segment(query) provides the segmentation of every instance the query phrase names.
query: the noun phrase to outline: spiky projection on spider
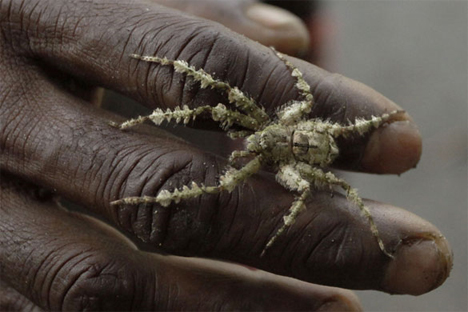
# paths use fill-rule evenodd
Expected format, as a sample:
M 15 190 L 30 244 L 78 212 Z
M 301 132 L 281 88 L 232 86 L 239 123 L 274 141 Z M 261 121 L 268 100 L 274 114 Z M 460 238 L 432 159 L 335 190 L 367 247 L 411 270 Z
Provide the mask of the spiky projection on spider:
M 335 139 L 342 137 L 346 138 L 356 134 L 362 135 L 381 126 L 403 111 L 395 111 L 368 119 L 357 119 L 353 124 L 343 125 L 316 118 L 307 118 L 314 103 L 313 95 L 301 72 L 282 53 L 272 50 L 290 71 L 301 100 L 292 100 L 281 107 L 276 113 L 275 118 L 271 118 L 253 99 L 236 87 L 232 87 L 226 82 L 214 78 L 202 69 L 197 69 L 182 60 L 174 60 L 152 56 L 130 55 L 134 59 L 173 67 L 176 72 L 187 75 L 200 84 L 201 88 L 210 88 L 227 95 L 228 104 L 219 104 L 215 107 L 211 106 L 203 106 L 192 109 L 186 106 L 166 110 L 156 109 L 150 115 L 130 120 L 116 126 L 121 129 L 126 129 L 149 120 L 159 126 L 165 121 L 187 124 L 201 114 L 208 115 L 226 131 L 231 138 L 245 138 L 245 149 L 232 152 L 230 159 L 231 164 L 219 179 L 219 183 L 214 186 L 207 186 L 193 182 L 178 189 L 160 191 L 156 196 L 128 197 L 112 202 L 112 205 L 158 204 L 165 207 L 183 200 L 200 196 L 204 194 L 214 194 L 225 191 L 230 193 L 241 183 L 267 165 L 276 171 L 276 179 L 279 184 L 296 194 L 295 198 L 288 212 L 283 218 L 283 222 L 265 245 L 262 255 L 274 244 L 278 237 L 284 233 L 286 229 L 294 223 L 299 213 L 306 208 L 305 202 L 314 189 L 339 187 L 345 191 L 348 199 L 356 205 L 367 220 L 371 231 L 383 253 L 392 257 L 385 247 L 371 213 L 357 193 L 347 182 L 330 172 L 325 172 L 325 168 L 332 164 L 340 153 Z M 246 158 L 251 160 L 238 170 L 232 166 L 238 158 Z

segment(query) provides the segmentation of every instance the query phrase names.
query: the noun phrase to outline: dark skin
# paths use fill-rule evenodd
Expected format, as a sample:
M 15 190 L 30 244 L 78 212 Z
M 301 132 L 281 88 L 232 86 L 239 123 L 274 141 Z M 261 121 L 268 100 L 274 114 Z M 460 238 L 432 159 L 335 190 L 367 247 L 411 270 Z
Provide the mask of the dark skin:
M 214 105 L 226 99 L 212 90 L 201 90 L 189 80 L 167 68 L 137 61 L 128 56 L 133 53 L 187 60 L 248 93 L 271 114 L 282 104 L 298 96 L 289 72 L 270 50 L 215 23 L 193 17 L 151 2 L 136 1 L 0 0 L 0 160 L 2 175 L 0 183 L 0 310 L 323 310 L 361 310 L 359 302 L 349 289 L 375 289 L 390 293 L 422 294 L 440 285 L 448 276 L 452 262 L 450 247 L 436 227 L 407 211 L 374 201 L 367 201 L 388 250 L 394 251 L 394 259 L 387 258 L 380 250 L 366 220 L 355 207 L 339 194 L 331 197 L 328 190 L 316 190 L 296 222 L 262 258 L 260 254 L 271 234 L 280 226 L 294 195 L 277 184 L 268 171 L 255 175 L 232 192 L 190 200 L 165 209 L 157 206 L 111 207 L 110 202 L 123 197 L 156 194 L 159 190 L 183 185 L 193 180 L 213 186 L 225 166 L 226 160 L 200 150 L 153 127 L 144 125 L 126 132 L 109 126 L 109 122 L 124 119 L 95 106 L 94 87 L 103 87 L 117 91 L 151 108 L 160 107 Z M 399 174 L 415 166 L 421 155 L 421 138 L 411 118 L 406 114 L 369 136 L 340 143 L 342 154 L 336 166 L 355 171 Z M 339 121 L 380 114 L 400 108 L 372 89 L 342 76 L 330 73 L 298 59 L 290 59 L 301 69 L 317 100 L 311 115 Z M 235 29 L 266 44 L 278 43 L 289 54 L 301 53 L 308 42 L 301 34 L 292 39 L 291 34 L 302 27 L 298 21 L 267 29 L 244 16 L 249 4 L 231 1 L 227 4 L 210 2 L 210 10 L 198 10 L 209 16 L 210 12 L 225 12 L 223 21 Z M 106 224 L 93 217 L 63 209 L 55 202 L 58 196 L 76 202 L 92 214 L 106 220 Z M 171 3 L 180 9 L 193 10 L 176 1 Z M 202 121 L 194 127 L 211 127 Z

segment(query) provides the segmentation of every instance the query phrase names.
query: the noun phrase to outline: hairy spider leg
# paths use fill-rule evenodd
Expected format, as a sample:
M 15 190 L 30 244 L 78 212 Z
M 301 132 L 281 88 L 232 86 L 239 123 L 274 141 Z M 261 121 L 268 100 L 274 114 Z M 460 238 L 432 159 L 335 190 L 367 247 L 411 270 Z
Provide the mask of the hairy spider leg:
M 181 190 L 177 189 L 173 191 L 164 190 L 160 192 L 156 197 L 148 196 L 127 197 L 122 199 L 111 202 L 111 205 L 120 205 L 124 204 L 133 205 L 157 203 L 164 207 L 169 206 L 172 202 L 177 203 L 184 200 L 198 197 L 206 193 L 209 194 L 216 194 L 225 191 L 232 192 L 237 185 L 252 175 L 259 171 L 262 165 L 262 161 L 261 156 L 258 156 L 245 165 L 245 166 L 238 170 L 234 168 L 230 168 L 225 174 L 220 177 L 220 181 L 218 186 L 209 186 L 199 185 L 193 181 L 190 186 L 184 185 Z
M 150 115 L 146 116 L 140 116 L 137 118 L 131 119 L 119 125 L 119 124 L 116 125 L 119 129 L 124 130 L 142 123 L 150 119 L 155 125 L 161 125 L 165 121 L 169 122 L 174 119 L 178 124 L 182 121 L 185 125 L 191 120 L 195 120 L 196 116 L 206 111 L 211 111 L 209 110 L 213 108 L 209 106 L 203 106 L 193 109 L 191 109 L 187 106 L 173 108 L 175 110 L 168 109 L 165 111 L 159 108 L 155 109 Z
M 348 200 L 354 203 L 365 217 L 369 223 L 370 229 L 378 244 L 382 252 L 389 257 L 393 258 L 392 254 L 386 250 L 385 246 L 380 236 L 379 232 L 372 215 L 359 196 L 356 189 L 352 188 L 346 181 L 337 177 L 331 172 L 325 172 L 319 168 L 317 168 L 301 162 L 296 167 L 300 175 L 306 177 L 309 181 L 313 181 L 316 187 L 322 187 L 334 185 L 341 187 L 346 193 Z
M 300 121 L 304 120 L 308 113 L 310 113 L 311 109 L 313 105 L 312 101 L 303 100 L 305 101 L 291 101 L 289 102 L 277 111 L 278 120 L 279 124 L 286 126 L 293 125 L 297 125 Z
M 288 211 L 288 214 L 283 217 L 283 224 L 270 239 L 265 246 L 261 254 L 262 258 L 266 252 L 284 232 L 287 228 L 293 224 L 300 212 L 306 208 L 305 201 L 311 194 L 311 186 L 309 182 L 303 178 L 297 169 L 292 165 L 284 165 L 279 171 L 276 176 L 277 181 L 285 188 L 294 191 L 301 193 L 292 204 Z
M 314 99 L 310 89 L 310 85 L 306 82 L 301 71 L 294 65 L 288 60 L 287 60 L 285 55 L 277 51 L 273 48 L 272 49 L 281 61 L 282 60 L 285 64 L 290 70 L 293 77 L 296 78 L 296 82 L 295 87 L 299 90 L 300 94 L 304 97 L 305 101 L 310 102 L 311 106 L 313 103 Z
M 279 52 L 272 48 L 274 52 L 277 56 L 288 68 L 291 72 L 291 76 L 297 80 L 295 86 L 298 90 L 303 99 L 302 101 L 290 101 L 276 112 L 279 119 L 279 123 L 283 125 L 295 125 L 300 121 L 305 119 L 310 112 L 314 103 L 314 98 L 312 94 L 310 89 L 310 85 L 306 82 L 301 71 L 294 65 L 290 61 L 286 59 L 285 55 Z
M 131 57 L 143 61 L 157 63 L 163 65 L 172 66 L 176 72 L 183 73 L 191 77 L 196 81 L 199 82 L 202 89 L 209 88 L 225 92 L 227 93 L 229 102 L 235 105 L 239 109 L 243 111 L 254 119 L 260 124 L 262 125 L 271 120 L 263 109 L 256 104 L 254 100 L 246 95 L 237 87 L 232 87 L 226 82 L 214 78 L 208 73 L 202 69 L 197 69 L 193 66 L 189 65 L 186 61 L 180 60 L 172 60 L 155 56 L 144 56 L 136 54 L 132 54 Z
M 239 158 L 243 158 L 251 156 L 256 154 L 250 151 L 246 150 L 234 150 L 229 157 L 229 163 L 232 164 Z
M 254 133 L 252 131 L 244 130 L 229 130 L 227 134 L 228 136 L 229 137 L 234 140 L 235 139 L 244 138 Z
M 228 110 L 223 104 L 219 104 L 215 107 L 209 106 L 203 106 L 191 109 L 187 106 L 177 107 L 172 110 L 168 109 L 165 111 L 161 109 L 155 109 L 149 116 L 141 116 L 137 118 L 129 120 L 121 124 L 112 124 L 122 130 L 135 126 L 144 122 L 147 120 L 151 120 L 155 125 L 160 125 L 165 121 L 170 122 L 173 120 L 178 123 L 188 124 L 191 120 L 194 121 L 198 115 L 207 112 L 211 113 L 213 120 L 219 122 L 221 128 L 225 130 L 229 129 L 234 123 L 244 128 L 255 131 L 258 127 L 258 122 L 250 117 L 237 111 Z
M 350 136 L 355 133 L 359 133 L 361 135 L 365 134 L 373 129 L 377 129 L 390 120 L 395 116 L 399 114 L 403 114 L 406 112 L 403 110 L 396 110 L 389 113 L 384 114 L 380 116 L 372 116 L 368 119 L 357 118 L 354 123 L 348 126 L 344 126 L 337 124 L 330 124 L 330 132 L 334 137 L 338 137 L 342 136 L 346 138 Z
M 111 202 L 111 205 L 116 206 L 125 204 L 130 205 L 148 204 L 157 203 L 164 207 L 168 207 L 172 201 L 178 203 L 184 199 L 197 197 L 205 193 L 212 194 L 217 193 L 217 187 L 213 186 L 209 187 L 192 182 L 191 186 L 185 186 L 180 190 L 176 189 L 172 192 L 165 190 L 161 191 L 156 197 L 150 196 L 142 196 L 128 197 L 124 198 Z

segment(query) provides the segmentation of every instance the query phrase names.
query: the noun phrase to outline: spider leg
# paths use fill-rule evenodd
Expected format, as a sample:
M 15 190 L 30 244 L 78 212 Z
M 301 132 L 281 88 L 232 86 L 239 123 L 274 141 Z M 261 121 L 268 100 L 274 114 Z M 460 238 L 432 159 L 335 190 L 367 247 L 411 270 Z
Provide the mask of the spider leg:
M 339 136 L 347 137 L 355 133 L 359 133 L 361 135 L 365 134 L 373 129 L 377 129 L 390 120 L 395 116 L 399 114 L 403 114 L 405 112 L 402 110 L 396 110 L 389 113 L 384 114 L 380 116 L 373 116 L 369 119 L 362 119 L 358 118 L 354 123 L 348 126 L 344 126 L 339 124 L 331 124 L 329 132 L 335 137 L 341 137 Z
M 283 217 L 284 222 L 280 229 L 277 230 L 273 236 L 267 243 L 262 251 L 261 258 L 266 252 L 284 232 L 285 230 L 295 222 L 299 213 L 306 208 L 304 201 L 311 195 L 310 188 L 310 183 L 301 177 L 301 174 L 291 165 L 282 166 L 276 176 L 277 181 L 283 186 L 289 190 L 299 192 L 300 194 L 292 204 L 288 211 L 288 214 Z
M 285 55 L 277 51 L 273 48 L 272 49 L 280 60 L 282 60 L 285 64 L 290 70 L 293 77 L 296 78 L 296 87 L 299 91 L 300 94 L 304 97 L 305 101 L 309 102 L 312 106 L 314 99 L 310 89 L 310 85 L 306 82 L 301 71 L 294 65 L 288 60 L 285 57 Z
M 291 125 L 296 125 L 300 121 L 304 119 L 304 116 L 310 113 L 313 102 L 305 100 L 303 101 L 293 101 L 289 102 L 279 110 L 275 113 L 277 114 L 279 123 L 286 126 Z
M 348 200 L 354 203 L 365 217 L 369 223 L 370 229 L 378 244 L 382 252 L 389 257 L 393 258 L 392 254 L 386 250 L 385 246 L 380 236 L 378 229 L 372 216 L 368 208 L 364 204 L 362 200 L 359 196 L 356 189 L 352 188 L 346 181 L 337 177 L 331 172 L 325 172 L 319 168 L 316 168 L 304 163 L 299 163 L 297 166 L 299 173 L 310 181 L 314 181 L 315 186 L 320 188 L 321 187 L 329 186 L 330 187 L 334 185 L 341 187 L 346 193 Z
M 164 207 L 169 206 L 172 202 L 177 203 L 186 199 L 199 197 L 203 194 L 216 194 L 225 191 L 232 192 L 236 186 L 249 177 L 254 174 L 260 169 L 262 164 L 260 155 L 252 160 L 239 170 L 231 168 L 222 176 L 220 178 L 220 182 L 218 186 L 209 186 L 199 185 L 193 181 L 190 186 L 184 185 L 181 190 L 177 189 L 171 192 L 167 190 L 163 190 L 155 197 L 148 196 L 134 197 L 129 197 L 111 202 L 111 205 L 120 205 L 124 204 L 133 205 L 157 203 Z
M 232 164 L 239 158 L 244 158 L 250 156 L 255 155 L 254 153 L 246 150 L 236 150 L 232 152 L 229 158 L 229 163 Z
M 252 131 L 244 130 L 238 130 L 240 131 L 234 130 L 229 130 L 227 134 L 230 138 L 234 140 L 235 139 L 244 138 L 252 134 Z
M 186 61 L 178 60 L 170 60 L 166 58 L 162 58 L 155 56 L 143 56 L 132 53 L 131 57 L 139 60 L 172 66 L 176 72 L 183 73 L 191 77 L 196 81 L 200 83 L 201 88 L 209 88 L 226 92 L 230 103 L 234 104 L 237 108 L 245 112 L 249 116 L 257 121 L 258 124 L 263 125 L 271 120 L 264 110 L 256 104 L 254 100 L 246 95 L 237 87 L 232 87 L 226 82 L 214 78 L 208 73 L 202 69 L 197 69 L 193 66 L 190 66 Z
M 219 122 L 221 127 L 224 129 L 229 129 L 234 123 L 244 128 L 255 131 L 258 127 L 258 122 L 254 119 L 237 111 L 228 110 L 223 104 L 219 104 L 215 107 L 209 106 L 202 106 L 192 109 L 187 106 L 177 107 L 173 110 L 168 109 L 165 111 L 159 108 L 154 110 L 149 116 L 141 116 L 137 118 L 129 120 L 121 124 L 112 124 L 122 130 L 135 126 L 144 122 L 147 120 L 151 120 L 155 125 L 160 125 L 165 121 L 169 122 L 173 120 L 178 123 L 188 124 L 191 120 L 195 120 L 197 116 L 205 112 L 211 113 L 213 120 Z

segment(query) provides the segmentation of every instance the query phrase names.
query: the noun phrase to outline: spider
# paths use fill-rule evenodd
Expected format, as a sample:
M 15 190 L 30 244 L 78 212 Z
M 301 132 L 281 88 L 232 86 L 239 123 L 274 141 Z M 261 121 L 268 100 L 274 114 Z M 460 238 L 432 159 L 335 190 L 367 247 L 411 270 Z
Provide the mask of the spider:
M 343 125 L 318 118 L 307 118 L 315 102 L 309 86 L 304 79 L 302 73 L 282 54 L 273 49 L 273 51 L 289 70 L 295 82 L 295 86 L 302 99 L 288 102 L 276 111 L 276 118 L 271 118 L 254 100 L 236 87 L 232 87 L 226 82 L 214 78 L 202 69 L 197 69 L 182 60 L 172 60 L 155 56 L 146 56 L 131 54 L 132 58 L 165 66 L 171 66 L 177 72 L 187 75 L 200 84 L 201 88 L 211 88 L 227 95 L 229 105 L 203 106 L 192 109 L 186 106 L 166 110 L 156 109 L 152 114 L 113 125 L 121 129 L 126 129 L 149 120 L 159 126 L 165 121 L 187 124 L 201 114 L 207 114 L 225 130 L 231 138 L 245 138 L 245 149 L 233 151 L 229 158 L 230 164 L 225 172 L 220 176 L 218 185 L 214 186 L 199 185 L 194 182 L 179 189 L 161 191 L 155 196 L 129 197 L 111 202 L 111 205 L 132 205 L 156 203 L 164 207 L 183 200 L 200 196 L 204 194 L 216 194 L 224 191 L 231 192 L 241 183 L 267 165 L 276 172 L 276 179 L 279 184 L 297 194 L 288 212 L 283 218 L 283 224 L 269 239 L 262 252 L 261 257 L 295 221 L 299 213 L 306 208 L 305 202 L 314 188 L 339 187 L 345 191 L 348 199 L 356 205 L 367 220 L 371 231 L 383 253 L 389 257 L 393 258 L 392 254 L 387 251 L 371 214 L 356 191 L 344 180 L 325 170 L 340 155 L 336 140 L 339 136 L 346 138 L 356 134 L 362 135 L 380 127 L 402 111 L 398 110 L 368 119 L 358 119 L 348 125 Z M 240 158 L 250 159 L 243 167 L 237 169 L 232 165 Z

